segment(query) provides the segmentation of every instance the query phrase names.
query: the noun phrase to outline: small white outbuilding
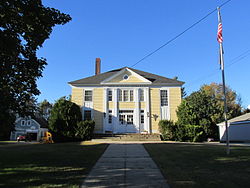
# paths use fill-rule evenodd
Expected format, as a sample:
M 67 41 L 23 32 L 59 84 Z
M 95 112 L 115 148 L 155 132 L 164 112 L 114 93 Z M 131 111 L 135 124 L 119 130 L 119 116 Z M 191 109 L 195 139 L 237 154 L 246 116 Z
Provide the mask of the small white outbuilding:
M 229 120 L 228 121 L 229 140 L 231 142 L 250 142 L 250 113 L 247 113 Z M 226 133 L 225 122 L 222 122 L 216 125 L 219 127 L 220 142 L 224 142 L 226 141 Z

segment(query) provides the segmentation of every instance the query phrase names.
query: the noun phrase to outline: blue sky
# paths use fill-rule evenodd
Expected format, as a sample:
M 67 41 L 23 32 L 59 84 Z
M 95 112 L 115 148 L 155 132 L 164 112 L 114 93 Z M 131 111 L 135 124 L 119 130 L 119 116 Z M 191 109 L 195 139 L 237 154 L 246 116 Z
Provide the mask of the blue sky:
M 38 57 L 46 57 L 48 64 L 43 73 L 43 78 L 38 80 L 38 87 L 41 92 L 38 101 L 46 99 L 52 102 L 63 96 L 71 94 L 71 89 L 67 82 L 94 75 L 95 68 L 95 57 L 101 57 L 101 73 L 114 69 L 126 66 L 130 67 L 143 57 L 159 47 L 213 10 L 219 5 L 227 1 L 219 0 L 130 0 L 76 0 L 72 1 L 66 0 L 43 0 L 44 5 L 58 9 L 63 12 L 71 15 L 72 21 L 63 26 L 56 26 L 51 34 L 50 39 L 46 40 L 43 46 L 38 52 Z M 215 12 L 199 24 L 171 43 L 137 65 L 133 68 L 149 72 L 170 78 L 178 76 L 179 80 L 184 81 L 186 90 L 188 94 L 199 89 L 201 85 L 213 82 L 221 82 L 221 75 L 218 62 L 218 44 L 216 39 L 217 27 L 217 13 Z M 224 51 L 226 83 L 241 96 L 243 106 L 247 107 L 250 103 L 249 71 L 250 67 L 250 0 L 232 0 L 221 9 L 223 27 Z

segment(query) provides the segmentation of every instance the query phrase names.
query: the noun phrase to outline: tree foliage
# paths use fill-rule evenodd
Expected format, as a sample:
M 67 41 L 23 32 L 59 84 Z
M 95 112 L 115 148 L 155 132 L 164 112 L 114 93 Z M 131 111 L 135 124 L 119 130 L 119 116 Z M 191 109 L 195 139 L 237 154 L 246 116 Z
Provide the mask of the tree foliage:
M 202 127 L 207 137 L 217 137 L 218 135 L 218 129 L 216 125 L 221 114 L 221 108 L 217 103 L 215 99 L 203 91 L 196 91 L 198 92 L 194 92 L 189 96 L 184 99 L 178 108 L 177 112 L 178 120 L 178 124 L 185 126 L 192 125 L 197 125 Z
M 45 119 L 48 120 L 48 119 L 50 115 L 51 110 L 53 106 L 51 103 L 49 103 L 46 99 L 44 100 L 38 104 L 38 111 L 41 116 Z
M 73 138 L 76 136 L 76 132 L 78 125 L 78 121 L 79 123 L 82 119 L 81 111 L 79 106 L 74 103 L 69 101 L 64 97 L 63 97 L 56 101 L 51 111 L 51 114 L 49 120 L 49 129 L 53 131 L 58 137 Z
M 177 111 L 178 120 L 178 124 L 183 125 L 185 130 L 190 131 L 191 135 L 193 134 L 192 131 L 197 131 L 202 132 L 199 126 L 201 126 L 207 138 L 209 137 L 218 138 L 218 127 L 215 125 L 225 120 L 223 115 L 224 113 L 223 89 L 221 84 L 212 83 L 209 85 L 203 85 L 199 91 L 191 93 L 190 95 L 184 98 Z M 242 114 L 242 108 L 240 102 L 240 97 L 238 97 L 235 91 L 228 87 L 226 87 L 226 92 L 228 112 L 227 113 L 229 119 Z M 189 126 L 189 128 L 186 127 Z
M 228 119 L 241 115 L 242 111 L 241 100 L 240 96 L 238 96 L 236 92 L 232 90 L 229 86 L 226 86 L 226 90 L 227 108 L 227 113 Z M 203 85 L 200 90 L 203 91 L 210 96 L 215 99 L 218 105 L 223 109 L 224 109 L 224 99 L 223 88 L 222 84 L 212 83 L 208 85 Z M 219 120 L 223 122 L 223 118 Z M 222 111 L 222 115 L 223 113 L 225 111 Z M 223 117 L 223 115 L 220 116 Z
M 38 58 L 36 52 L 42 45 L 46 39 L 48 39 L 53 27 L 58 24 L 64 24 L 71 20 L 69 15 L 62 13 L 55 9 L 43 6 L 41 0 L 4 0 L 0 2 L 0 70 L 0 125 L 1 125 L 0 129 L 3 130 L 3 126 L 10 127 L 9 118 L 18 113 L 19 115 L 24 116 L 30 115 L 34 109 L 34 106 L 29 105 L 30 101 L 34 95 L 37 95 L 41 92 L 37 89 L 36 80 L 42 76 L 42 71 L 47 63 L 44 58 Z

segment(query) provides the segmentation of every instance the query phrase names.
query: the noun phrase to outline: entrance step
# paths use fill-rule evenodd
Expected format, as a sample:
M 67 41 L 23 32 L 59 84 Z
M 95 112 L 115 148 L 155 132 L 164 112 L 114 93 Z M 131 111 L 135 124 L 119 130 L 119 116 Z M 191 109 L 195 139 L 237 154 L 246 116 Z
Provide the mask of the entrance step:
M 114 141 L 161 141 L 161 139 L 160 134 L 94 134 L 93 139 L 96 140 Z

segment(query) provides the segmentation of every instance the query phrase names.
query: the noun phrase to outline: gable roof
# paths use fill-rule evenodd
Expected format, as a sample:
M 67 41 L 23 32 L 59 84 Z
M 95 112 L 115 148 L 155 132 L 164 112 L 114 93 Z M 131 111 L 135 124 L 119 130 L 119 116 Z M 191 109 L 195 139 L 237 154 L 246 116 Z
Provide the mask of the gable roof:
M 123 68 L 113 70 L 103 73 L 89 77 L 81 79 L 75 81 L 69 82 L 68 83 L 73 86 L 84 86 L 97 85 L 101 85 L 101 81 L 102 82 L 108 78 L 111 77 L 119 72 L 124 69 L 129 69 L 148 80 L 152 82 L 150 85 L 164 85 L 181 86 L 185 83 L 184 82 L 176 80 L 177 79 L 170 79 L 165 77 L 150 73 L 127 67 L 123 67 Z
M 250 122 L 250 113 L 245 113 L 247 114 L 244 114 L 240 116 L 233 118 L 227 121 L 229 122 L 227 123 L 234 124 L 246 123 Z M 222 123 L 216 124 L 219 126 L 225 125 L 225 122 L 220 122 Z

